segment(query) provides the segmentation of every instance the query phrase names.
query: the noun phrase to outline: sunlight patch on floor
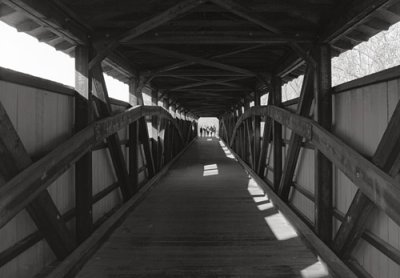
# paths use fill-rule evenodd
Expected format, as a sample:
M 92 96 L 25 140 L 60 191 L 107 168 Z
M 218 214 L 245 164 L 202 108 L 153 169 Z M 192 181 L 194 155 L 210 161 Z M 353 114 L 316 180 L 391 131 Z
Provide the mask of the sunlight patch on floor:
M 250 178 L 249 179 L 248 185 L 247 189 L 251 196 L 263 196 L 265 195 L 263 190 L 258 186 L 254 179 Z
M 265 220 L 273 233 L 278 240 L 286 240 L 297 237 L 297 233 L 291 225 L 286 219 L 279 211 L 278 213 L 265 217 Z
M 329 277 L 329 273 L 327 268 L 325 264 L 320 261 L 317 261 L 317 262 L 313 264 L 302 270 L 301 271 L 301 277 L 306 278 L 320 278 Z
M 273 208 L 274 207 L 272 203 L 270 202 L 268 203 L 261 204 L 257 206 L 258 210 L 263 211 L 265 211 Z
M 204 165 L 203 176 L 209 176 L 218 175 L 219 173 L 217 164 L 210 164 L 208 165 Z
M 258 197 L 253 197 L 253 199 L 255 203 L 259 203 L 269 201 L 268 197 L 266 196 L 256 196 Z
M 228 158 L 236 160 L 234 156 L 231 152 L 222 141 L 219 141 L 219 145 L 220 144 L 222 148 L 225 153 L 226 157 L 228 157 Z

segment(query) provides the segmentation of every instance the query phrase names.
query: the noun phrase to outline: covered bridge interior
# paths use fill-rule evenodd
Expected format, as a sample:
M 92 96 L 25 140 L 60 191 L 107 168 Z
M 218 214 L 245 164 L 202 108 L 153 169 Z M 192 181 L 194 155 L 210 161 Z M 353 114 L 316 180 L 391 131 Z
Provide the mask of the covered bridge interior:
M 76 79 L 74 88 L 3 68 L 0 75 L 0 277 L 185 277 L 400 277 L 400 185 L 398 181 L 400 157 L 400 66 L 332 87 L 331 59 L 361 43 L 400 20 L 400 2 L 392 0 L 168 0 L 161 1 L 149 0 L 0 0 L 0 20 L 75 58 Z M 220 261 L 222 257 L 233 264 L 229 253 L 197 254 L 197 246 L 244 244 L 244 239 L 194 239 L 157 241 L 160 246 L 187 246 L 179 264 L 157 269 L 156 264 L 180 252 L 151 258 L 142 247 L 155 245 L 150 236 L 126 239 L 138 250 L 132 257 L 148 259 L 141 261 L 126 261 L 124 267 L 95 268 L 96 262 L 107 256 L 106 247 L 121 239 L 124 232 L 147 223 L 144 218 L 156 219 L 151 211 L 169 209 L 179 218 L 181 211 L 192 206 L 207 210 L 207 203 L 234 195 L 221 219 L 239 219 L 242 194 L 222 178 L 229 167 L 250 177 L 247 198 L 265 197 L 292 225 L 303 245 L 274 246 L 245 239 L 263 251 L 244 251 L 233 256 L 253 256 L 259 266 L 243 268 L 191 264 L 185 268 L 185 256 Z M 129 85 L 129 103 L 109 98 L 103 72 Z M 201 117 L 219 118 L 219 138 L 199 138 L 197 121 Z M 302 248 L 326 264 L 328 273 L 318 274 L 301 271 Z M 282 103 L 282 85 L 304 74 L 300 97 Z M 218 172 L 212 158 L 222 164 L 218 178 L 203 181 L 193 169 Z M 196 228 L 215 225 L 210 208 L 198 220 Z M 194 184 L 193 192 L 200 192 L 191 205 L 183 200 L 192 187 L 178 187 L 180 183 Z M 214 184 L 206 194 L 194 186 L 204 182 Z M 143 105 L 143 93 L 151 96 L 152 105 Z M 236 162 L 222 159 L 217 150 L 222 150 Z M 169 207 L 168 199 L 187 207 Z M 261 105 L 261 98 L 268 94 L 268 105 Z M 121 251 L 118 260 L 130 258 Z M 270 266 L 281 259 L 286 265 Z M 182 230 L 191 229 L 188 219 Z M 249 234 L 253 224 L 246 222 Z M 228 228 L 242 231 L 238 225 Z M 251 193 L 257 183 L 256 195 Z M 162 232 L 169 233 L 167 224 Z M 200 197 L 206 203 L 198 205 Z M 235 168 L 238 163 L 245 169 Z

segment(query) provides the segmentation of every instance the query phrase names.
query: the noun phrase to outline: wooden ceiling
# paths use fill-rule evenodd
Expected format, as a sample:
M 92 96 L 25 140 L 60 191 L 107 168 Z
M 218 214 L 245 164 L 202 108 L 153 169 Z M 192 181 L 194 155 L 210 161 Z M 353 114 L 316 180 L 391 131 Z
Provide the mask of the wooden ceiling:
M 161 96 L 167 96 L 184 109 L 198 116 L 219 116 L 256 90 L 268 88 L 269 76 L 279 75 L 285 83 L 303 73 L 306 53 L 318 42 L 331 44 L 333 57 L 353 47 L 400 20 L 400 5 L 398 0 L 213 0 L 53 0 L 3 0 L 0 4 L 0 19 L 22 31 L 30 34 L 62 51 L 72 55 L 76 44 L 92 43 L 97 52 L 93 63 L 102 61 L 104 71 L 124 82 L 139 74 L 155 89 L 159 90 Z

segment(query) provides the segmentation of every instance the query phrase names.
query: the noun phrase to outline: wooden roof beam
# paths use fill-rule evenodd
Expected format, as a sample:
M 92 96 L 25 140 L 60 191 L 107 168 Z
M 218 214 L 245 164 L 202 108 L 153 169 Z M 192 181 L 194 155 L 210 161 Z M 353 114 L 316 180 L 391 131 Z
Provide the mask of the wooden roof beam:
M 227 52 L 209 57 L 205 57 L 205 59 L 212 59 L 210 60 L 221 58 L 228 57 L 241 53 L 256 49 L 265 46 L 264 44 L 259 44 L 248 47 L 243 47 Z M 190 61 L 185 61 L 183 62 L 175 63 L 175 64 L 163 67 L 159 69 L 154 71 L 154 72 L 150 78 L 150 80 L 160 75 L 160 73 L 166 72 L 190 66 L 197 63 Z
M 84 27 L 82 23 L 78 22 L 56 4 L 52 1 L 46 0 L 2 0 L 3 3 L 16 10 L 22 12 L 36 21 L 41 25 L 49 27 L 54 33 L 75 44 L 86 44 L 88 41 L 88 36 L 91 31 Z
M 226 9 L 232 13 L 249 21 L 275 34 L 281 35 L 285 35 L 283 31 L 275 27 L 268 23 L 262 18 L 256 15 L 252 14 L 250 10 L 246 7 L 242 5 L 238 4 L 231 0 L 209 0 L 219 6 Z M 312 65 L 315 65 L 315 62 L 293 39 L 300 34 L 295 34 L 292 38 L 287 40 L 288 43 L 295 52 L 302 58 Z
M 209 80 L 193 83 L 180 86 L 172 88 L 169 90 L 172 91 L 182 89 L 197 87 L 209 85 L 219 84 L 220 85 L 225 85 L 228 83 L 226 82 L 234 81 L 241 78 L 236 77 L 234 78 L 227 78 L 223 79 Z
M 201 69 L 197 70 L 195 69 L 191 69 L 189 70 L 183 70 L 171 71 L 161 72 L 156 74 L 157 77 L 172 77 L 170 76 L 179 77 L 214 77 L 233 76 L 243 76 L 243 74 L 226 71 L 222 71 L 218 70 L 210 69 L 205 70 Z
M 249 31 L 241 32 L 237 31 L 233 32 L 217 32 L 213 31 L 205 32 L 192 32 L 183 31 L 179 32 L 158 32 L 144 36 L 126 43 L 126 44 L 131 45 L 156 44 L 158 45 L 163 44 L 206 44 L 263 44 L 282 44 L 286 43 L 290 40 L 303 43 L 309 43 L 313 40 L 311 37 L 307 38 L 292 38 L 282 35 L 276 35 L 263 32 L 247 32 Z
M 198 57 L 173 51 L 155 47 L 144 47 L 136 46 L 135 48 L 139 49 L 146 52 L 150 52 L 157 55 L 180 59 L 185 61 L 210 67 L 216 68 L 233 72 L 240 73 L 246 76 L 257 76 L 257 73 L 253 72 L 249 70 L 234 66 L 225 64 L 224 63 L 216 62 L 211 60 Z
M 114 49 L 121 43 L 127 42 L 167 22 L 177 17 L 182 15 L 196 7 L 201 4 L 207 0 L 185 0 L 180 2 L 176 5 L 170 8 L 158 15 L 148 20 L 129 30 L 116 38 L 107 44 L 104 48 L 100 50 L 96 57 L 91 60 L 89 66 L 91 70 L 95 65 L 99 63 Z
M 350 31 L 358 24 L 362 22 L 378 9 L 391 2 L 394 0 L 356 0 L 354 1 L 346 1 L 333 13 L 332 18 L 333 19 L 322 31 L 320 35 L 320 40 L 324 42 L 329 43 L 333 42 L 340 38 L 343 35 Z

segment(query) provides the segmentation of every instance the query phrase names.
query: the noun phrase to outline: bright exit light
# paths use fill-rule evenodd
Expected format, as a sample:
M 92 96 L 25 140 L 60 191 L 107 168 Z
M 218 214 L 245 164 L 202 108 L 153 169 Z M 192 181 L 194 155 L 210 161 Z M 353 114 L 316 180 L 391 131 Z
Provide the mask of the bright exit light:
M 273 233 L 278 240 L 286 240 L 297 237 L 297 234 L 293 227 L 290 224 L 280 212 L 279 212 L 275 214 L 264 218 Z
M 211 164 L 207 165 L 204 165 L 204 167 L 203 176 L 209 176 L 218 175 L 219 173 L 217 164 Z

